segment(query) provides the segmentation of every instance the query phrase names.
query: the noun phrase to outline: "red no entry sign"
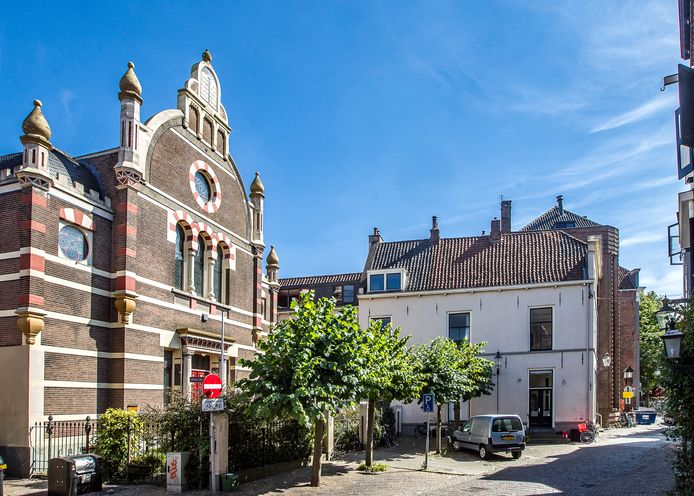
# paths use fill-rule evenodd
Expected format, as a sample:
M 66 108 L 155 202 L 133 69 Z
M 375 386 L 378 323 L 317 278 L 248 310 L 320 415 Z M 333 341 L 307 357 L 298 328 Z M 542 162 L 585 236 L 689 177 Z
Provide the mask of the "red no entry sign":
M 219 376 L 215 374 L 208 374 L 204 379 L 202 383 L 203 394 L 209 398 L 216 398 L 221 395 L 222 389 L 222 382 Z

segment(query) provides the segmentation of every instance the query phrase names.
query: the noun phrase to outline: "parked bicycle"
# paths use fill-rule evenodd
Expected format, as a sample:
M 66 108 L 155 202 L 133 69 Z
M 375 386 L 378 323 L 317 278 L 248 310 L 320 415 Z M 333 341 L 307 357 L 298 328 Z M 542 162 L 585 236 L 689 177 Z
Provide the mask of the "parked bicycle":
M 426 437 L 426 431 L 427 423 L 425 422 L 422 424 L 420 424 L 415 427 L 415 438 L 422 438 Z M 442 439 L 445 439 L 449 434 L 449 429 L 447 425 L 442 423 L 441 427 L 441 431 Z M 430 427 L 430 438 L 436 438 L 436 424 L 431 422 Z
M 635 415 L 631 412 L 628 413 L 623 411 L 620 414 L 620 426 L 628 428 L 635 427 L 636 425 Z
M 386 424 L 381 426 L 381 445 L 387 447 L 397 446 L 394 435 L 390 433 L 391 429 L 390 426 Z
M 578 425 L 578 429 L 580 433 L 580 441 L 583 443 L 591 443 L 597 441 L 599 436 L 598 426 L 594 423 L 590 421 L 585 422 Z

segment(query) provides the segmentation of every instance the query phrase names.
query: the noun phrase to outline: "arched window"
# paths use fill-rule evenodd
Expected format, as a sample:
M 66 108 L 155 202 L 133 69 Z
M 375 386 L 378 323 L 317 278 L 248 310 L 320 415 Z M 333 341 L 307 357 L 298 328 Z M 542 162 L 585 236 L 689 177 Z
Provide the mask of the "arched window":
M 198 238 L 198 249 L 194 259 L 194 265 L 193 269 L 194 273 L 194 281 L 195 293 L 199 296 L 203 296 L 204 286 L 205 258 L 205 241 L 203 237 L 199 235 Z
M 224 253 L 222 247 L 218 245 L 217 248 L 217 258 L 214 264 L 213 285 L 214 297 L 216 301 L 222 303 L 226 303 L 222 300 L 223 296 L 223 284 L 224 276 L 223 271 Z
M 184 257 L 185 233 L 183 228 L 179 223 L 176 227 L 175 253 L 174 268 L 174 286 L 178 289 L 183 290 L 184 280 Z

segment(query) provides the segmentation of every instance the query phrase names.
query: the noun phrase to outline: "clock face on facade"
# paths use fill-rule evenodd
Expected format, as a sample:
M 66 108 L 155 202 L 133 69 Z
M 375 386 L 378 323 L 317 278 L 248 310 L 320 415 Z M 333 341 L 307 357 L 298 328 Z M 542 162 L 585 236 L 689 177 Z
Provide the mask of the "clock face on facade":
M 207 68 L 203 68 L 201 72 L 201 79 L 200 94 L 201 98 L 207 102 L 214 107 L 216 107 L 217 97 L 217 84 L 215 79 L 211 71 Z

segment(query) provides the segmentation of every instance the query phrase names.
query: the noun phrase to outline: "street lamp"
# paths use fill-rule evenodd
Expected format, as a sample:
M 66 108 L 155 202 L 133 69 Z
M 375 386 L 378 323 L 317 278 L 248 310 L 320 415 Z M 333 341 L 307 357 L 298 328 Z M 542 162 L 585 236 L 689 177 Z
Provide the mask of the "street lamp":
M 661 308 L 656 312 L 656 318 L 658 325 L 661 330 L 666 330 L 672 320 L 674 323 L 674 318 L 676 314 L 676 310 L 669 305 L 670 301 L 666 296 L 663 300 Z
M 624 373 L 624 377 L 626 381 L 633 379 L 633 370 L 631 367 L 627 367 Z
M 498 350 L 495 355 L 494 359 L 496 363 L 496 377 L 497 375 L 496 384 L 496 413 L 499 414 L 499 396 L 500 390 L 499 385 L 500 363 L 502 356 Z
M 680 358 L 680 352 L 683 333 L 676 329 L 676 324 L 675 317 L 678 311 L 669 305 L 670 301 L 664 297 L 662 307 L 656 313 L 656 317 L 660 329 L 667 331 L 661 337 L 663 340 L 666 358 L 671 360 Z
M 664 345 L 666 358 L 669 359 L 676 359 L 680 358 L 680 352 L 683 333 L 675 328 L 675 322 L 672 318 L 669 323 L 669 328 L 662 337 Z

